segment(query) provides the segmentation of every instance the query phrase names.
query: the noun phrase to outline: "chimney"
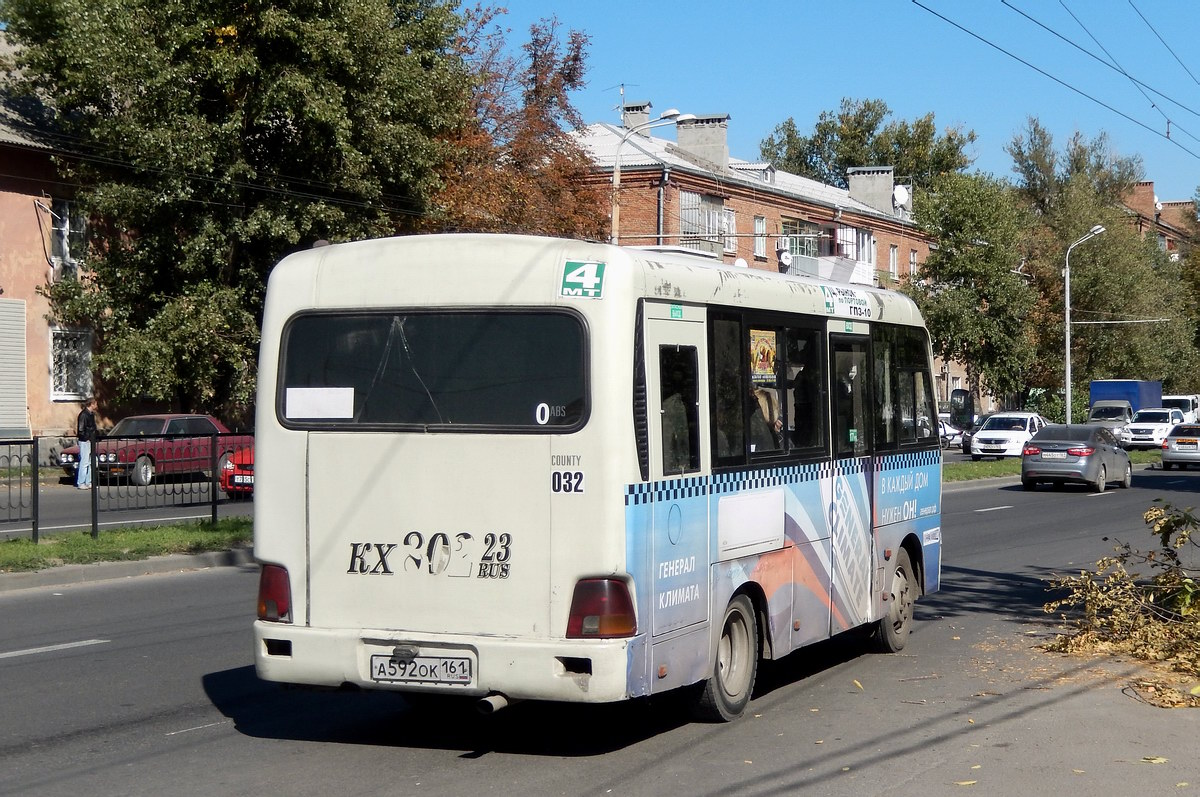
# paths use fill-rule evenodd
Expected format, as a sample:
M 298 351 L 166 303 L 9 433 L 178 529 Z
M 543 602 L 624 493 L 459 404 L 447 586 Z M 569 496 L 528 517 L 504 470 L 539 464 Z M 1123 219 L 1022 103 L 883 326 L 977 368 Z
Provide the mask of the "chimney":
M 652 104 L 648 101 L 629 101 L 624 104 L 622 111 L 622 123 L 625 129 L 629 130 L 639 125 L 648 123 L 650 120 L 650 111 Z M 639 135 L 648 135 L 648 131 L 642 131 Z
M 1134 184 L 1131 192 L 1125 198 L 1125 204 L 1134 211 L 1149 219 L 1156 219 L 1156 208 L 1157 198 L 1154 192 L 1154 181 L 1141 181 Z
M 728 169 L 729 155 L 727 139 L 728 122 L 731 117 L 727 114 L 697 116 L 694 120 L 677 122 L 676 135 L 677 147 L 697 159 L 716 166 L 718 170 Z
M 847 169 L 847 176 L 850 198 L 889 214 L 895 213 L 897 209 L 894 203 L 894 175 L 892 166 L 879 166 L 875 167 L 852 167 Z

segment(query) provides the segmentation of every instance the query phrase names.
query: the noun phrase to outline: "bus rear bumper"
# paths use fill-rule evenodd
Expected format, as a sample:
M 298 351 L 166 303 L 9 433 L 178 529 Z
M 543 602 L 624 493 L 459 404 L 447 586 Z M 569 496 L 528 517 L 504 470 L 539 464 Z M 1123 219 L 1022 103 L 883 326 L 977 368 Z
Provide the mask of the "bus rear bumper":
M 524 640 L 472 637 L 470 642 L 448 634 L 412 634 L 383 630 L 318 629 L 257 620 L 254 624 L 256 673 L 264 680 L 283 683 L 337 688 L 349 685 L 366 689 L 482 696 L 501 694 L 512 700 L 529 699 L 589 703 L 615 702 L 630 697 L 631 650 L 642 648 L 631 639 L 601 640 Z M 434 662 L 441 657 L 471 662 L 470 683 L 439 683 L 387 680 L 396 674 L 386 660 L 397 656 L 401 659 L 417 657 L 423 662 Z M 392 672 L 372 677 L 372 664 Z

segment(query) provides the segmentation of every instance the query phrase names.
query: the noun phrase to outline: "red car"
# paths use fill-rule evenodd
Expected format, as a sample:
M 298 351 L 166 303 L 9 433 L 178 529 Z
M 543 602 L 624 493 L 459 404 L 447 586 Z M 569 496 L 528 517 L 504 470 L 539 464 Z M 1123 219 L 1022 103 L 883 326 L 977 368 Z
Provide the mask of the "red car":
M 221 489 L 229 497 L 233 499 L 248 498 L 253 494 L 254 472 L 254 449 L 252 445 L 238 447 L 229 457 L 222 460 L 222 468 L 219 475 Z
M 225 459 L 231 457 L 236 449 L 252 445 L 253 438 L 248 435 L 231 435 L 226 426 L 212 416 L 187 414 L 162 414 L 157 415 L 129 416 L 118 423 L 96 444 L 97 476 L 116 477 L 127 476 L 131 483 L 142 486 L 150 484 L 156 476 L 171 474 L 209 473 L 212 466 L 212 441 L 216 438 L 218 447 L 218 473 L 223 472 Z M 64 449 L 59 456 L 60 464 L 68 475 L 74 476 L 78 462 L 79 449 L 76 445 Z

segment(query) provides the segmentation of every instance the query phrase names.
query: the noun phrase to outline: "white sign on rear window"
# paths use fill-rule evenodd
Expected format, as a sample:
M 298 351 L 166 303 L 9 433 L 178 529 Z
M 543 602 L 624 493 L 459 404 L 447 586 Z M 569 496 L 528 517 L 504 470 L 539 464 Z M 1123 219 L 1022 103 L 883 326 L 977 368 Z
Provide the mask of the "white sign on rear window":
M 354 387 L 334 387 L 332 388 L 286 388 L 284 415 L 290 419 L 347 419 L 353 417 Z

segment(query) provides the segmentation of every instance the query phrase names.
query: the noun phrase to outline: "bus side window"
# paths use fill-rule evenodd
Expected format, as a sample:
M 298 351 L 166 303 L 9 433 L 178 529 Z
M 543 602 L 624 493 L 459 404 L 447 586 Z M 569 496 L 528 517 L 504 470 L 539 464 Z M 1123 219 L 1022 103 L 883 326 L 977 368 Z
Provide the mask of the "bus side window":
M 787 418 L 791 447 L 800 449 L 825 448 L 824 433 L 827 427 L 824 410 L 825 404 L 822 392 L 823 380 L 820 353 L 822 334 L 818 330 L 798 329 L 788 329 L 787 334 Z
M 743 386 L 741 324 L 739 319 L 718 319 L 713 320 L 711 327 L 711 378 L 713 424 L 712 429 L 713 444 L 717 461 L 743 457 L 745 449 L 744 426 L 744 406 L 745 390 Z
M 663 474 L 677 474 L 699 470 L 698 368 L 696 347 L 680 346 L 661 346 L 659 352 L 659 369 L 661 388 L 661 415 L 663 463 Z

